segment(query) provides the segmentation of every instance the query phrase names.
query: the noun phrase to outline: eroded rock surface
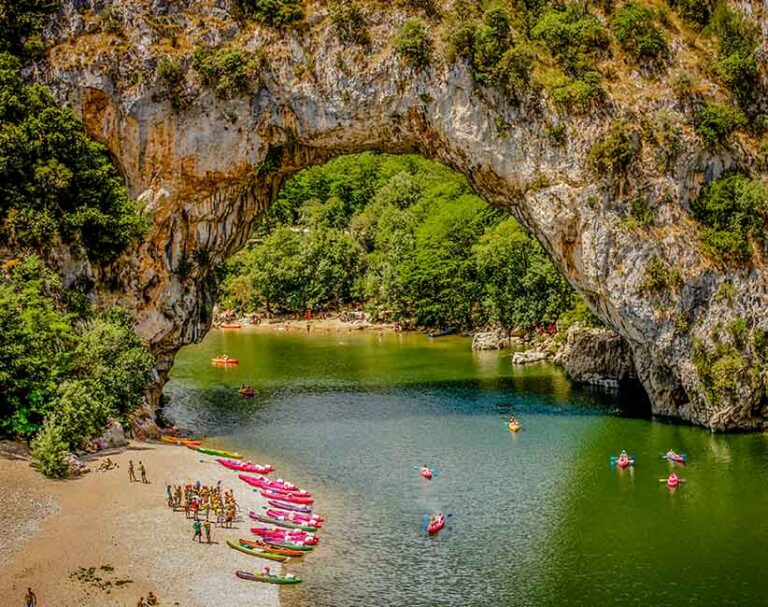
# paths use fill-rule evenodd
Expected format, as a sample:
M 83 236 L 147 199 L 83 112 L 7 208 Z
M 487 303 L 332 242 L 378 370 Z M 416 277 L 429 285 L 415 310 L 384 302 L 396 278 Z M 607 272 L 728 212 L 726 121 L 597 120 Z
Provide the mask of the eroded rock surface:
M 692 127 L 691 109 L 677 99 L 669 84 L 679 68 L 693 69 L 684 37 L 671 40 L 672 60 L 653 76 L 642 75 L 631 65 L 616 64 L 606 85 L 608 99 L 603 108 L 582 116 L 558 114 L 539 91 L 515 104 L 495 91 L 476 87 L 464 63 L 447 63 L 437 45 L 431 67 L 422 73 L 404 65 L 392 46 L 395 33 L 409 15 L 399 6 L 365 5 L 372 45 L 364 47 L 339 43 L 326 4 L 308 3 L 306 24 L 283 32 L 233 20 L 226 1 L 198 0 L 142 2 L 70 0 L 47 35 L 55 41 L 46 61 L 31 72 L 80 113 L 89 131 L 110 148 L 134 196 L 142 200 L 154 223 L 147 240 L 105 272 L 94 271 L 95 292 L 104 304 L 121 304 L 133 313 L 137 329 L 158 354 L 156 397 L 180 346 L 202 339 L 211 324 L 213 268 L 245 244 L 252 221 L 269 206 L 284 179 L 295 171 L 339 154 L 365 150 L 421 152 L 462 172 L 489 203 L 515 216 L 535 235 L 598 317 L 626 340 L 655 412 L 718 429 L 763 427 L 766 419 L 765 370 L 756 344 L 757 331 L 768 329 L 768 284 L 765 261 L 758 258 L 752 267 L 726 271 L 702 251 L 700 226 L 689 215 L 689 205 L 704 183 L 738 164 L 750 164 L 757 145 L 746 136 L 738 136 L 729 147 L 707 147 Z M 239 47 L 266 59 L 247 92 L 222 97 L 197 77 L 190 63 L 195 47 Z M 591 148 L 619 118 L 631 125 L 640 157 L 621 178 L 596 174 L 586 162 Z M 656 256 L 676 277 L 662 293 L 647 290 L 646 268 Z M 742 318 L 748 333 L 726 360 L 716 343 L 731 340 L 726 327 Z M 640 226 L 630 221 L 630 202 L 642 195 L 653 215 L 652 225 Z M 157 66 L 169 58 L 184 68 L 172 91 Z M 738 382 L 720 382 L 729 373 L 710 374 L 706 368 L 730 365 L 745 379 Z M 675 132 L 674 149 L 667 147 L 660 132 Z M 552 139 L 552 126 L 565 128 L 563 138 Z M 109 31 L 103 26 L 105 10 L 111 10 Z M 706 81 L 714 96 L 726 93 Z

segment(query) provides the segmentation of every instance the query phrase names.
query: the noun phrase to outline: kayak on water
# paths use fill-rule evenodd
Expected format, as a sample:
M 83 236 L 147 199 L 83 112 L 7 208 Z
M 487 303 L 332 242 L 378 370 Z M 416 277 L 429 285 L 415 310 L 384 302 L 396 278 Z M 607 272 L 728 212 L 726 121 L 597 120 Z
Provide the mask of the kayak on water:
M 215 460 L 221 465 L 231 470 L 261 474 L 268 474 L 274 471 L 274 469 L 270 464 L 263 465 L 255 464 L 251 462 L 240 462 L 227 459 L 219 458 Z
M 686 463 L 687 458 L 687 454 L 678 454 L 671 450 L 666 453 L 664 457 L 670 461 L 678 463 Z
M 271 499 L 268 500 L 268 504 L 276 508 L 287 510 L 300 513 L 312 513 L 312 508 L 307 506 L 282 502 L 278 500 Z
M 286 519 L 275 518 L 259 514 L 252 511 L 248 513 L 250 518 L 257 521 L 291 529 L 297 529 L 309 532 L 315 532 L 319 528 L 311 526 L 293 522 Z
M 429 467 L 423 466 L 421 467 L 420 468 L 420 475 L 424 478 L 428 480 L 431 480 L 433 476 L 433 472 L 432 471 Z
M 214 456 L 219 456 L 224 458 L 237 459 L 242 459 L 242 455 L 238 453 L 228 451 L 202 447 L 197 447 L 196 450 L 201 453 Z
M 285 555 L 274 553 L 264 550 L 253 550 L 231 540 L 227 540 L 227 544 L 233 549 L 249 555 L 279 562 L 284 562 L 288 557 Z
M 509 423 L 508 426 L 509 430 L 513 432 L 518 432 L 521 428 L 522 427 L 518 424 Z
M 285 548 L 279 548 L 263 541 L 243 539 L 242 538 L 238 540 L 241 545 L 247 548 L 256 548 L 273 553 L 297 558 L 305 556 L 305 551 Z
M 272 576 L 241 571 L 236 571 L 236 576 L 245 580 L 277 584 L 297 584 L 302 582 L 302 579 L 297 577 L 286 577 Z
M 188 446 L 193 447 L 198 447 L 202 445 L 202 440 L 194 440 L 185 438 L 170 436 L 163 435 L 160 439 L 162 442 L 171 444 Z
M 282 519 L 295 523 L 307 525 L 318 528 L 322 527 L 323 520 L 322 516 L 301 514 L 264 507 L 266 510 L 266 515 L 271 518 Z
M 226 355 L 220 355 L 211 359 L 212 364 L 217 365 L 239 365 L 239 360 L 235 358 L 230 357 Z
M 635 458 L 627 455 L 626 451 L 622 451 L 619 456 L 611 456 L 610 460 L 612 464 L 616 465 L 623 469 L 635 464 Z
M 231 323 L 223 323 L 219 325 L 220 330 L 221 329 L 239 329 L 243 326 L 241 324 Z
M 440 514 L 436 516 L 431 518 L 427 526 L 427 532 L 430 536 L 435 534 L 441 530 L 445 525 L 446 521 L 446 517 L 444 515 Z
M 314 500 L 311 497 L 299 496 L 293 494 L 283 493 L 269 489 L 261 489 L 260 492 L 263 497 L 273 500 L 278 500 L 297 504 L 308 505 L 314 504 Z

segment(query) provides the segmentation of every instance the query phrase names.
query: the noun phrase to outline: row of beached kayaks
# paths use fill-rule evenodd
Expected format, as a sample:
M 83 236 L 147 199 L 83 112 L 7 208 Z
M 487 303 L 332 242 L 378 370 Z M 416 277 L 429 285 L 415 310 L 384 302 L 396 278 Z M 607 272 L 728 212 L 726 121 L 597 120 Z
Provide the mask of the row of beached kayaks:
M 315 534 L 324 524 L 324 518 L 312 513 L 313 498 L 311 493 L 283 479 L 270 479 L 265 475 L 275 471 L 272 466 L 236 461 L 241 455 L 213 449 L 197 448 L 202 453 L 217 456 L 216 461 L 223 467 L 239 473 L 238 478 L 268 499 L 269 506 L 263 507 L 265 512 L 248 511 L 249 518 L 269 526 L 254 527 L 250 529 L 254 539 L 227 540 L 227 544 L 232 549 L 250 556 L 282 563 L 292 559 L 301 558 L 312 551 L 320 540 Z M 277 584 L 297 584 L 303 580 L 290 574 L 284 577 L 271 574 L 265 566 L 263 573 L 236 571 L 237 577 L 246 580 Z

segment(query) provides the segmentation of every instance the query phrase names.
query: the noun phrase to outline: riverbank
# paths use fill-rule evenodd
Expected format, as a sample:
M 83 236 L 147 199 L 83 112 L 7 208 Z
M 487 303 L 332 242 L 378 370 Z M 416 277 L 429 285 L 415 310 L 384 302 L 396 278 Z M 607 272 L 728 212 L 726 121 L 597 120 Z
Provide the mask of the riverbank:
M 209 457 L 179 446 L 133 442 L 125 451 L 109 455 L 120 467 L 106 472 L 97 472 L 100 458 L 87 462 L 93 471 L 78 480 L 54 481 L 43 478 L 23 460 L 0 457 L 0 583 L 10 604 L 21 604 L 28 585 L 36 592 L 39 604 L 60 607 L 135 607 L 138 599 L 152 591 L 160 598 L 160 605 L 179 605 L 185 607 L 208 607 L 225 602 L 230 607 L 279 607 L 278 587 L 236 579 L 235 570 L 259 570 L 266 561 L 235 552 L 226 545 L 226 540 L 250 536 L 247 509 L 257 510 L 267 502 L 238 479 L 236 473 L 222 469 Z M 233 489 L 243 517 L 230 529 L 213 528 L 212 545 L 192 543 L 192 521 L 166 507 L 165 484 L 198 480 L 207 485 L 222 479 L 224 488 Z M 144 462 L 150 484 L 130 483 L 128 477 L 128 460 Z

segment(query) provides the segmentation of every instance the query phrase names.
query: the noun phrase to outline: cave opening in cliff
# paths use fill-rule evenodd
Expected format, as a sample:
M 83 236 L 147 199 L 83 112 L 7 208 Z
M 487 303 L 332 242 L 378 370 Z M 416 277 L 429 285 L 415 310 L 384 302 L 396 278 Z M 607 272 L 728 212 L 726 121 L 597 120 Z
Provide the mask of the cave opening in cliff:
M 513 360 L 520 366 L 539 360 L 557 360 L 577 382 L 637 392 L 639 397 L 620 401 L 633 403 L 625 413 L 649 417 L 650 404 L 636 377 L 629 346 L 596 318 L 583 298 L 571 286 L 537 240 L 505 210 L 491 206 L 476 194 L 466 177 L 444 165 L 413 154 L 396 155 L 368 152 L 336 157 L 326 163 L 300 171 L 283 183 L 270 207 L 254 222 L 245 246 L 217 270 L 217 305 L 212 324 L 222 327 L 273 324 L 282 329 L 328 326 L 350 331 L 364 327 L 397 330 L 417 330 L 436 336 L 454 333 L 473 334 L 473 349 L 520 349 Z

